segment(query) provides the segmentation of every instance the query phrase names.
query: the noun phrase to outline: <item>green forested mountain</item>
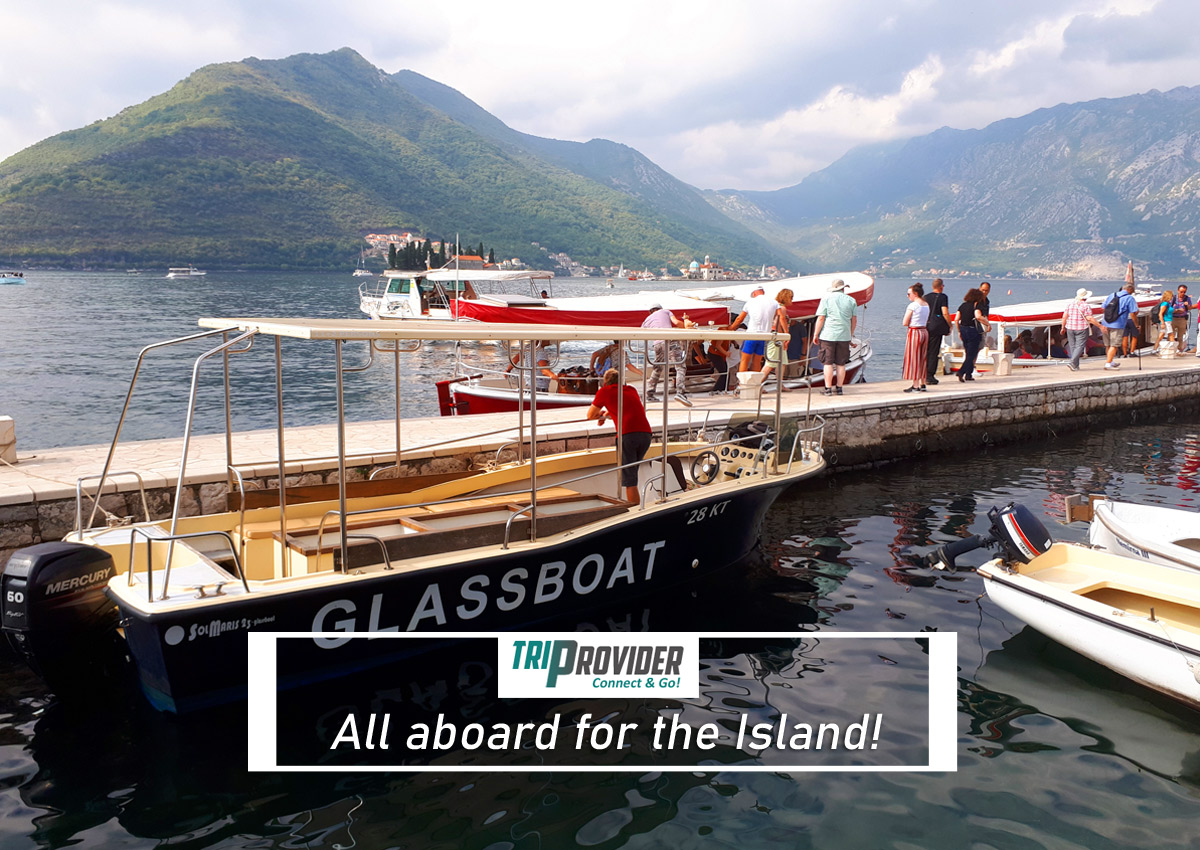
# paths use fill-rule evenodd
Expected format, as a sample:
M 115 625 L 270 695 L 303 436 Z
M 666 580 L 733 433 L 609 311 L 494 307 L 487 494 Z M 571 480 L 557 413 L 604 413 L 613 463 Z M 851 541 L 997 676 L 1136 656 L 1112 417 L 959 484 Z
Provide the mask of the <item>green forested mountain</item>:
M 727 264 L 787 263 L 788 256 L 709 207 L 695 190 L 671 178 L 633 150 L 606 142 L 580 144 L 537 139 L 512 131 L 452 90 L 429 84 L 417 93 L 416 75 L 386 75 L 348 48 L 324 55 L 300 55 L 277 61 L 248 60 L 202 68 L 163 94 L 89 126 L 52 137 L 0 162 L 0 262 L 113 266 L 195 263 L 220 267 L 324 267 L 344 265 L 357 256 L 364 231 L 392 228 L 484 242 L 498 254 L 537 261 L 531 241 L 589 264 L 624 262 L 628 266 L 676 264 L 707 253 Z

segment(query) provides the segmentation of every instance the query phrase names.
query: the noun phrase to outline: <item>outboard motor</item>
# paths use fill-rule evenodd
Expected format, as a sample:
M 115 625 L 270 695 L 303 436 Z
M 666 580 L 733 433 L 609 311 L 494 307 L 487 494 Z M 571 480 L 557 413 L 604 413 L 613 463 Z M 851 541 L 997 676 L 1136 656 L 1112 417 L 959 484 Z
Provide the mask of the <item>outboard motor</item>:
M 955 558 L 980 548 L 999 545 L 1003 550 L 1005 559 L 1026 563 L 1048 550 L 1053 543 L 1053 539 L 1042 523 L 1024 505 L 1011 504 L 1001 509 L 993 507 L 987 511 L 992 533 L 984 535 L 974 535 L 942 546 L 923 558 L 926 565 L 939 569 L 956 569 Z
M 27 664 L 58 694 L 78 688 L 94 679 L 95 674 L 107 672 L 117 654 L 118 611 L 105 592 L 107 582 L 116 572 L 110 553 L 92 546 L 67 542 L 51 542 L 32 545 L 11 555 L 0 577 L 2 600 L 0 623 L 10 643 Z

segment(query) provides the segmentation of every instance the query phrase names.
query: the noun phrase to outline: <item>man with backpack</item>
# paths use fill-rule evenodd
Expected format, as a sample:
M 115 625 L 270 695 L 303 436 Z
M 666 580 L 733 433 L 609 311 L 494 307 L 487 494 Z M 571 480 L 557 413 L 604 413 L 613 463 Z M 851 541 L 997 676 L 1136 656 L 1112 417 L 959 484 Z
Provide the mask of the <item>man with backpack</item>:
M 1135 287 L 1133 283 L 1126 283 L 1123 289 L 1110 294 L 1104 303 L 1103 316 L 1101 323 L 1106 349 L 1106 358 L 1105 369 L 1117 369 L 1121 365 L 1113 360 L 1121 348 L 1127 322 L 1136 321 L 1138 307 L 1134 294 Z

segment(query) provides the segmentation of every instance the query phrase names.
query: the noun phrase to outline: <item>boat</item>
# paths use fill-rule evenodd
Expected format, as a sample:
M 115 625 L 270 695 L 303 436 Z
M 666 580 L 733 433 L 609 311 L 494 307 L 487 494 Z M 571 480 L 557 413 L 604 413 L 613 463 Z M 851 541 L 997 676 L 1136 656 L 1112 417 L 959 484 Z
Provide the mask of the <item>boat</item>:
M 395 320 L 447 320 L 470 319 L 463 308 L 466 303 L 485 298 L 493 303 L 534 305 L 543 304 L 549 298 L 554 272 L 535 270 L 508 271 L 445 268 L 431 271 L 385 270 L 382 281 L 359 284 L 359 310 L 374 319 Z
M 358 264 L 351 275 L 354 277 L 372 277 L 374 276 L 371 271 L 365 268 L 365 254 L 360 249 L 360 259 Z
M 191 277 L 198 277 L 205 276 L 208 272 L 196 268 L 190 264 L 185 267 L 175 267 L 169 268 L 166 278 L 173 279 Z
M 836 278 L 842 278 L 847 284 L 845 291 L 862 307 L 873 297 L 874 279 L 862 273 L 849 272 L 808 276 L 754 283 L 731 283 L 706 287 L 616 294 L 523 300 L 492 297 L 464 298 L 457 306 L 457 315 L 468 320 L 498 323 L 639 327 L 651 306 L 662 306 L 681 316 L 685 313 L 699 325 L 721 324 L 747 300 L 756 288 L 763 287 L 767 297 L 772 298 L 784 287 L 793 290 L 793 300 L 788 313 L 794 320 L 814 316 L 821 300 L 829 291 L 829 284 Z
M 1023 565 L 1002 557 L 977 568 L 989 596 L 999 607 L 1061 644 L 1138 683 L 1176 699 L 1193 708 L 1200 708 L 1200 574 L 1067 543 L 1058 543 Z
M 0 272 L 0 285 L 19 285 L 25 283 L 24 272 Z
M 1103 496 L 1069 496 L 1066 503 L 1066 521 L 1089 520 L 1089 544 L 1110 552 L 1178 569 L 1200 572 L 1200 513 L 1192 509 L 1117 501 Z
M 502 412 L 530 408 L 530 388 L 521 384 L 519 376 L 495 366 L 481 365 L 475 357 L 465 360 L 462 348 L 456 348 L 454 358 L 455 368 L 452 377 L 436 381 L 439 412 L 444 416 Z M 537 404 L 540 409 L 588 408 L 602 378 L 583 365 L 564 367 L 571 353 L 557 352 L 551 351 L 551 367 L 557 374 L 537 389 Z M 824 373 L 815 359 L 806 367 L 796 356 L 792 357 L 783 383 L 789 390 L 824 386 Z M 717 383 L 717 373 L 709 362 L 698 363 L 689 360 L 686 366 L 685 390 L 690 396 L 711 392 Z M 846 369 L 846 383 L 855 383 L 864 380 L 866 362 L 874 355 L 869 340 L 855 337 L 852 341 L 850 354 Z M 646 386 L 642 379 L 650 373 L 646 361 L 651 352 L 640 350 L 626 352 L 633 370 L 629 379 L 645 396 Z M 732 348 L 728 367 L 731 378 L 737 372 L 738 350 Z M 578 351 L 579 363 L 586 364 L 590 352 Z
M 862 306 L 873 296 L 873 278 L 857 273 L 823 275 L 786 280 L 693 289 L 575 298 L 547 299 L 540 308 L 507 310 L 486 321 L 503 321 L 518 317 L 541 316 L 556 324 L 570 316 L 579 327 L 603 322 L 639 328 L 651 307 L 664 306 L 681 318 L 686 317 L 702 326 L 725 326 L 757 287 L 764 287 L 764 297 L 773 298 L 780 289 L 793 287 L 794 299 L 788 310 L 792 320 L 806 323 L 806 338 L 811 339 L 811 329 L 820 301 L 834 278 L 841 277 L 848 282 L 848 293 Z M 530 388 L 520 383 L 517 376 L 503 369 L 504 360 L 492 365 L 481 364 L 476 356 L 464 359 L 462 349 L 455 349 L 453 374 L 436 382 L 440 412 L 443 416 L 510 411 L 529 407 Z M 551 352 L 551 367 L 558 375 L 538 389 L 538 405 L 544 408 L 585 408 L 590 404 L 600 376 L 592 374 L 586 369 L 591 352 L 560 347 Z M 789 389 L 824 386 L 824 376 L 811 345 L 806 364 L 804 350 L 797 340 L 800 350 L 790 351 L 783 383 Z M 852 383 L 864 380 L 866 362 L 874 355 L 869 339 L 865 335 L 852 339 L 845 381 Z M 716 372 L 708 362 L 688 364 L 685 388 L 689 394 L 706 393 L 716 384 Z M 638 371 L 633 379 L 646 392 L 642 380 L 652 351 L 639 349 L 626 354 Z M 730 375 L 737 373 L 738 350 L 731 351 Z M 460 305 L 465 313 L 477 310 L 481 300 Z M 570 366 L 571 355 L 578 359 L 576 366 Z
M 12 644 L 60 697 L 89 700 L 88 674 L 106 667 L 99 655 L 109 646 L 119 664 L 126 658 L 151 705 L 176 714 L 245 698 L 249 631 L 327 633 L 300 643 L 301 672 L 284 685 L 309 684 L 348 673 L 343 639 L 328 632 L 493 630 L 526 627 L 548 618 L 618 604 L 647 592 L 688 582 L 737 561 L 755 546 L 765 513 L 783 489 L 823 472 L 823 419 L 783 417 L 780 404 L 753 427 L 675 436 L 666 432 L 669 400 L 663 399 L 659 441 L 638 464 L 637 501 L 627 501 L 619 477 L 619 446 L 603 445 L 569 451 L 552 449 L 536 405 L 506 421 L 503 427 L 421 446 L 415 464 L 455 443 L 496 450 L 492 460 L 471 470 L 409 475 L 400 435 L 401 358 L 426 341 L 491 341 L 496 329 L 478 323 L 268 318 L 200 319 L 201 332 L 150 346 L 141 353 L 103 470 L 77 487 L 77 527 L 61 542 L 37 544 L 13 553 L 0 577 L 3 626 Z M 171 517 L 95 527 L 98 495 L 119 475 L 112 463 L 146 352 L 155 347 L 210 342 L 194 365 Z M 193 517 L 181 514 L 199 382 L 209 372 L 224 376 L 225 397 L 212 400 L 229 411 L 230 370 L 261 375 L 266 358 L 245 357 L 257 341 L 275 360 L 276 400 L 278 458 L 235 464 L 228 417 L 225 445 L 230 509 Z M 320 402 L 324 386 L 337 424 L 337 484 L 298 485 L 284 474 L 306 460 L 285 455 L 282 353 L 306 342 L 333 349 L 328 375 L 312 373 L 316 357 L 305 360 L 306 405 Z M 378 358 L 394 381 L 397 444 L 367 480 L 350 482 L 343 385 L 348 373 L 366 369 Z M 652 338 L 787 339 L 780 335 L 701 329 L 605 328 L 602 336 L 634 346 Z M 590 340 L 596 329 L 512 325 L 517 350 L 552 340 Z M 368 363 L 345 366 L 344 349 L 349 342 L 368 345 Z M 242 469 L 264 478 L 274 470 L 275 489 L 246 488 Z M 368 642 L 382 655 L 405 641 Z
M 996 355 L 1004 353 L 1003 347 L 1013 347 L 1023 331 L 1028 330 L 1034 346 L 1023 355 L 1021 350 L 1010 351 L 1012 367 L 1064 366 L 1068 361 L 1065 340 L 1058 347 L 1063 350 L 1056 355 L 1053 337 L 1060 329 L 1064 310 L 1074 299 L 1069 298 L 991 307 L 989 317 L 991 329 L 985 337 L 987 344 L 981 347 L 976 363 L 976 371 L 992 371 L 997 367 L 998 359 Z M 1138 309 L 1138 336 L 1136 354 L 1148 356 L 1155 352 L 1154 315 L 1161 300 L 1159 292 L 1149 288 L 1139 288 L 1135 293 Z M 943 339 L 942 356 L 946 373 L 957 372 L 963 360 L 964 352 L 956 327 Z M 1088 303 L 1098 321 L 1102 318 L 1104 301 L 1111 292 L 1089 297 Z M 1095 335 L 1087 343 L 1086 353 L 1090 356 L 1104 356 L 1104 345 L 1099 336 Z M 1011 341 L 1011 346 L 1003 345 L 1006 340 Z

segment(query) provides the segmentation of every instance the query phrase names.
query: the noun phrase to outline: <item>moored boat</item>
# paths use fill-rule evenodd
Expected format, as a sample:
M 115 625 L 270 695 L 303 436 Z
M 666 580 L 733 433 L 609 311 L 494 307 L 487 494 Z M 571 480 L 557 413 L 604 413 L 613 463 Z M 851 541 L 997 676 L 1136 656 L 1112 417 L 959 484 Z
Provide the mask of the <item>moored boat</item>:
M 578 610 L 612 604 L 693 578 L 736 561 L 754 547 L 764 514 L 785 487 L 822 472 L 821 419 L 787 420 L 777 405 L 771 422 L 747 437 L 727 432 L 679 438 L 666 431 L 667 399 L 657 443 L 636 465 L 638 502 L 624 501 L 619 445 L 545 453 L 535 405 L 510 428 L 448 440 L 487 450 L 496 442 L 495 460 L 473 470 L 402 477 L 405 455 L 396 424 L 395 477 L 348 482 L 343 385 L 346 375 L 366 367 L 344 367 L 343 346 L 362 341 L 385 360 L 395 359 L 396 405 L 400 407 L 400 359 L 410 347 L 427 340 L 486 340 L 496 331 L 476 323 L 263 319 L 201 320 L 207 332 L 166 343 L 223 338 L 196 360 L 171 518 L 114 527 L 92 527 L 79 489 L 77 529 L 63 543 L 39 544 L 14 553 L 3 573 L 3 624 L 13 643 L 61 696 L 95 664 L 88 651 L 112 639 L 129 655 L 144 694 L 159 708 L 178 713 L 244 697 L 248 631 L 334 632 L 394 630 L 422 631 L 515 628 Z M 201 365 L 214 356 L 235 366 L 258 337 L 274 342 L 279 427 L 276 490 L 248 490 L 229 455 L 231 510 L 185 518 L 181 506 Z M 285 457 L 281 342 L 333 344 L 332 381 L 305 374 L 312 387 L 333 386 L 337 433 L 337 485 L 295 486 L 285 473 L 301 459 Z M 301 685 L 347 672 L 340 649 L 347 641 L 327 634 L 304 643 Z M 773 336 L 704 329 L 607 329 L 602 335 L 630 344 L 653 338 L 767 339 Z M 587 339 L 593 330 L 517 325 L 509 329 L 523 347 L 554 339 Z M 121 425 L 94 493 L 105 492 Z
M 1024 565 L 1000 558 L 978 568 L 988 594 L 997 605 L 1054 640 L 1128 678 L 1200 709 L 1200 574 L 1065 543 L 1057 543 Z
M 976 371 L 993 371 L 997 366 L 1000 355 L 1008 354 L 1011 367 L 1064 366 L 1068 361 L 1065 339 L 1056 339 L 1064 311 L 1073 299 L 1068 298 L 991 307 L 989 318 L 991 326 L 976 361 Z M 1158 292 L 1140 288 L 1135 294 L 1138 307 L 1138 335 L 1135 353 L 1148 356 L 1154 353 L 1154 314 L 1161 299 Z M 944 339 L 942 350 L 943 362 L 947 373 L 956 372 L 961 365 L 964 352 L 955 326 L 953 332 Z M 1091 296 L 1087 302 L 1098 321 L 1103 317 L 1103 301 L 1111 293 Z M 1097 334 L 1088 342 L 1085 354 L 1089 356 L 1104 356 L 1104 343 Z M 1025 330 L 1029 335 L 1022 339 Z
M 1090 502 L 1089 543 L 1113 553 L 1170 567 L 1200 572 L 1200 512 L 1189 509 L 1124 502 L 1098 497 Z
M 359 310 L 374 319 L 395 320 L 449 320 L 470 319 L 463 308 L 466 303 L 485 298 L 494 303 L 535 305 L 545 303 L 554 277 L 553 272 L 537 270 L 510 271 L 486 269 L 481 270 L 445 268 L 431 271 L 385 270 L 382 281 L 359 284 Z

